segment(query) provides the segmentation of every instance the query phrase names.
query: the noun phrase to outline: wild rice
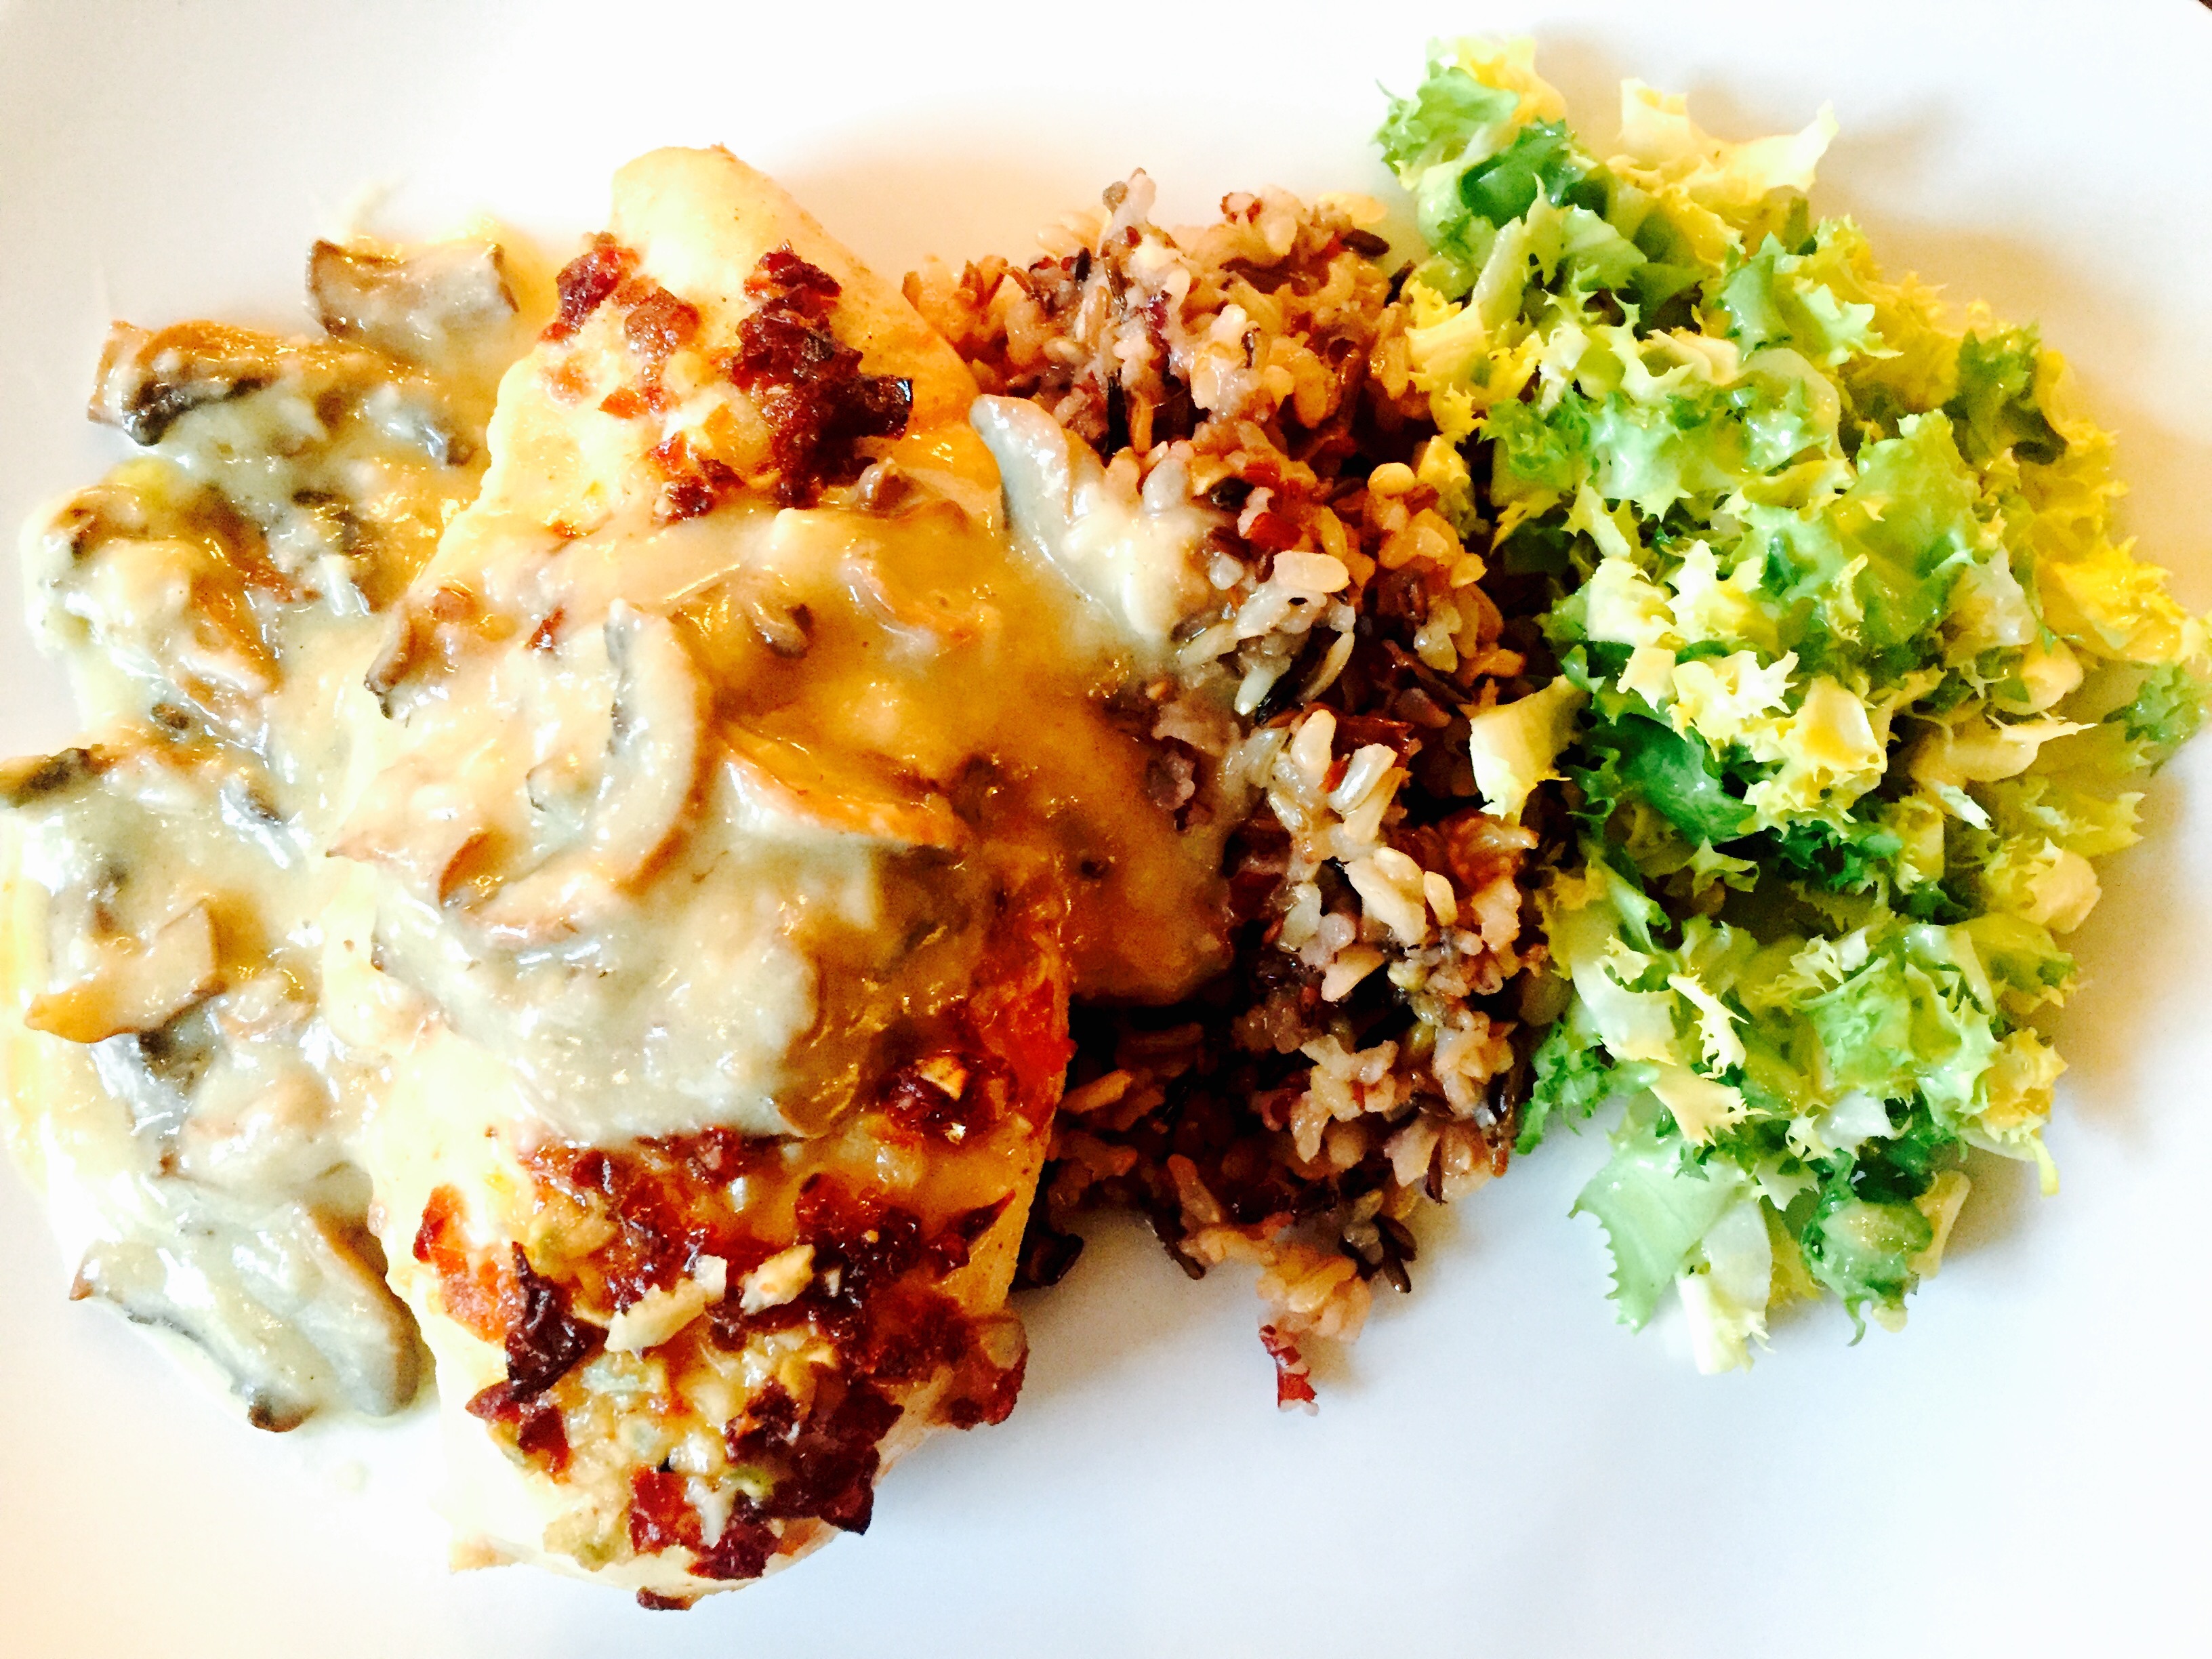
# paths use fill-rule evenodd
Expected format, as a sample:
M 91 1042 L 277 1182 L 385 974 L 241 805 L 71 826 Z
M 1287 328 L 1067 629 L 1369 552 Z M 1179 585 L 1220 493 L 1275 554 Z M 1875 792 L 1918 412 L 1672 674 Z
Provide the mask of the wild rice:
M 1176 683 L 1161 695 L 1152 734 L 1176 757 L 1176 796 L 1250 801 L 1225 861 L 1237 927 L 1234 967 L 1173 1008 L 1080 1007 L 1078 1054 L 1024 1265 L 1030 1283 L 1055 1280 L 1080 1249 L 1066 1231 L 1078 1210 L 1104 1204 L 1137 1209 L 1192 1275 L 1228 1261 L 1257 1265 L 1280 1404 L 1311 1406 L 1304 1341 L 1357 1334 L 1378 1277 L 1405 1290 L 1417 1208 L 1467 1193 L 1505 1167 L 1526 1075 L 1522 1000 L 1543 948 L 1525 937 L 1522 872 L 1538 837 L 1482 814 L 1468 754 L 1468 716 L 1520 690 L 1536 640 L 1509 630 L 1484 586 L 1486 536 L 1457 463 L 1408 377 L 1401 309 L 1372 202 L 1232 193 L 1213 224 L 1170 233 L 1150 221 L 1154 185 L 1141 172 L 1104 192 L 1103 208 L 1047 233 L 1048 256 L 1024 268 L 998 258 L 910 275 L 906 295 L 967 358 L 985 391 L 1031 398 L 1136 486 L 1160 479 L 1235 520 L 1213 535 L 1206 572 L 1218 603 L 1181 634 Z

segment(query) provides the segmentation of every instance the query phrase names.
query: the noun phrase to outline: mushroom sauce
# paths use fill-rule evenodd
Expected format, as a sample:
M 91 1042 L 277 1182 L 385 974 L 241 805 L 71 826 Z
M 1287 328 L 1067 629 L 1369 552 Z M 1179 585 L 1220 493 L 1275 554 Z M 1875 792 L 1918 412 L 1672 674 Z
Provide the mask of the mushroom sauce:
M 1184 994 L 1224 959 L 1221 843 L 1235 801 L 1163 810 L 1145 788 L 1165 633 L 1206 592 L 1191 563 L 1206 524 L 1131 523 L 1167 588 L 1133 598 L 1112 550 L 1006 532 L 998 466 L 968 422 L 967 374 L 869 374 L 921 352 L 920 320 L 842 301 L 817 264 L 734 252 L 689 221 L 710 158 L 642 175 L 553 295 L 487 241 L 395 250 L 319 243 L 309 271 L 321 337 L 292 341 L 205 322 L 112 334 L 92 407 L 143 452 L 33 526 L 25 547 L 41 641 L 68 664 L 94 738 L 6 772 L 8 1130 L 81 1261 L 74 1291 L 183 1335 L 217 1363 L 261 1426 L 287 1428 L 322 1407 L 396 1412 L 423 1374 L 417 1323 L 453 1320 L 467 1273 L 527 1303 L 543 1280 L 552 1194 L 585 1149 L 665 1160 L 731 1133 L 783 1159 L 762 1250 L 843 1237 L 792 1197 L 805 1171 L 835 1167 L 937 1228 L 1020 1226 L 1042 1142 L 954 1111 L 973 1066 L 1012 1068 L 1011 1097 L 1042 1121 L 1060 1085 L 1026 1077 L 1064 1032 L 1066 992 L 1158 1002 Z M 693 1250 L 627 1285 L 587 1274 L 557 1291 L 583 1331 L 672 1332 L 670 1306 L 721 1297 L 726 1263 Z M 429 1332 L 448 1389 L 490 1378 L 470 1407 L 507 1433 L 508 1457 L 559 1475 L 594 1406 L 572 1388 L 560 1456 L 486 1325 L 489 1370 Z M 591 1565 L 658 1548 L 644 1489 L 601 1493 L 546 1547 Z M 436 1228 L 438 1160 L 489 1135 L 466 1249 Z M 1057 996 L 1036 1049 L 1014 1054 L 974 1011 L 1002 984 Z M 526 1168 L 533 1182 L 509 1274 L 480 1224 Z M 809 1541 L 805 1520 L 751 1522 L 739 1567 Z M 903 1087 L 939 1115 L 909 1133 L 863 1109 Z M 831 342 L 787 373 L 770 325 Z M 857 352 L 839 403 L 822 403 L 820 362 Z M 672 1531 L 706 1564 L 718 1528 Z M 1017 470 L 1048 494 L 1051 456 Z

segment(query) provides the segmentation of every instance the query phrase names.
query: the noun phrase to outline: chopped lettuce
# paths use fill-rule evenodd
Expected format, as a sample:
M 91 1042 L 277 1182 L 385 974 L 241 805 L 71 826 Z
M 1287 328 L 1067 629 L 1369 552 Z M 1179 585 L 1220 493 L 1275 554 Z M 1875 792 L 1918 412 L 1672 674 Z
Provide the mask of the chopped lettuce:
M 1595 1215 L 1607 1230 L 1615 1263 L 1615 1295 L 1624 1322 L 1640 1328 L 1687 1267 L 1700 1243 L 1748 1184 L 1738 1170 L 1724 1164 L 1712 1170 L 1685 1159 L 1680 1142 L 1642 1123 L 1616 1137 L 1613 1158 L 1577 1199 L 1576 1212 Z
M 1533 695 L 1471 715 L 1469 747 L 1476 785 L 1491 812 L 1509 821 L 1516 821 L 1527 798 L 1538 784 L 1557 778 L 1556 759 L 1572 737 L 1575 713 L 1585 698 L 1583 692 L 1562 678 Z
M 1576 843 L 1542 895 L 1552 956 L 1575 997 L 1539 1046 L 1520 1146 L 1531 1150 L 1553 1125 L 1614 1115 L 1613 1156 L 1578 1200 L 1609 1237 L 1622 1318 L 1640 1326 L 1674 1287 L 1707 1369 L 1748 1364 L 1773 1297 L 1829 1292 L 1861 1320 L 1901 1323 L 1906 1297 L 1935 1267 L 1968 1183 L 1956 1164 L 1969 1146 L 2034 1163 L 2056 1184 L 2040 1136 L 2062 1062 L 2027 1022 L 2071 986 L 2073 965 L 2057 942 L 2097 901 L 2095 860 L 2136 839 L 2136 783 L 2198 728 L 2208 708 L 2207 629 L 2111 531 L 2110 437 L 2067 410 L 2062 364 L 2031 327 L 2002 328 L 1978 308 L 1954 328 L 1925 287 L 1885 278 L 1854 223 L 1814 217 L 1805 196 L 1835 125 L 1826 110 L 1800 132 L 1735 144 L 1702 131 L 1681 100 L 1626 84 L 1620 154 L 1601 159 L 1577 141 L 1525 43 L 1437 46 L 1422 86 L 1392 106 L 1379 142 L 1413 200 L 1430 255 L 1407 281 L 1409 367 L 1441 432 L 1423 466 L 1449 483 L 1455 515 L 1488 521 L 1495 567 L 1553 584 L 1543 625 L 1560 671 L 1546 691 L 1476 716 L 1472 756 L 1486 799 L 1510 816 L 1554 777 Z

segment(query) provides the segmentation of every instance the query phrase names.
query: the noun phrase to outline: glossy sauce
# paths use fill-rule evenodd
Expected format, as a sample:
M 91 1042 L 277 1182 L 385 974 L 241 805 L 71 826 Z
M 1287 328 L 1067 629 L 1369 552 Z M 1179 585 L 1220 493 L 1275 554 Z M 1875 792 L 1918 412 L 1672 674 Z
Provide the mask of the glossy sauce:
M 485 248 L 317 249 L 315 289 L 330 339 L 289 342 L 209 324 L 116 334 L 94 409 L 149 448 L 33 529 L 27 550 L 46 642 L 68 662 L 99 744 L 9 772 L 9 1139 L 52 1194 L 85 1291 L 198 1342 L 270 1427 L 334 1405 L 389 1411 L 414 1389 L 417 1316 L 448 1380 L 472 1397 L 497 1376 L 505 1249 L 584 1272 L 593 1224 L 556 1201 L 576 1149 L 734 1134 L 769 1160 L 714 1201 L 744 1214 L 732 1269 L 791 1241 L 805 1182 L 829 1174 L 933 1229 L 988 1214 L 988 1261 L 933 1290 L 962 1320 L 993 1319 L 1044 1145 L 1068 994 L 1152 1001 L 1182 995 L 1222 957 L 1221 832 L 1148 798 L 1159 605 L 1131 629 L 1124 560 L 1072 566 L 1006 534 L 997 465 L 967 422 L 974 385 L 947 349 L 900 307 L 794 301 L 864 354 L 856 396 L 904 434 L 855 443 L 809 428 L 734 347 L 757 302 L 737 278 L 765 258 L 693 210 L 688 153 L 618 191 L 612 280 L 525 356 L 527 328 L 550 308 Z M 607 1387 L 568 1396 L 580 1553 L 618 1546 L 630 1359 L 611 1355 Z M 1024 1044 L 1056 1057 L 1019 1086 L 1013 1115 L 939 1085 Z M 562 1285 L 597 1319 L 683 1288 L 678 1259 L 648 1256 L 641 1275 Z M 483 1468 L 487 1534 L 532 1548 L 548 1509 Z M 715 1422 L 763 1379 L 693 1341 Z M 475 1317 L 447 1301 L 438 1260 L 489 1272 Z M 1034 972 L 1050 994 L 1015 1024 L 988 989 Z M 437 1192 L 450 1192 L 444 1255 L 414 1251 Z M 797 455 L 842 469 L 805 487 L 772 471 Z M 965 1425 L 1012 1402 L 1006 1389 L 949 1412 Z M 543 1413 L 505 1429 L 551 1446 Z M 889 394 L 878 363 L 910 365 Z

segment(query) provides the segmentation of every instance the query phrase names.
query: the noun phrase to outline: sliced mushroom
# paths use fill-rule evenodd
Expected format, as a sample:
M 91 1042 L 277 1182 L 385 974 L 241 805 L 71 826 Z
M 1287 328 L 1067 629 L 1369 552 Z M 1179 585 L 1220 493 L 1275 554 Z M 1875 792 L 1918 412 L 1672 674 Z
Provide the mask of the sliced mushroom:
M 804 658 L 811 648 L 813 618 L 810 607 L 801 602 L 786 602 L 757 592 L 747 594 L 742 601 L 744 611 L 760 640 L 775 654 L 789 661 Z
M 307 281 L 322 326 L 335 337 L 367 343 L 414 362 L 433 362 L 456 341 L 501 329 L 516 316 L 517 307 L 500 246 L 489 242 L 461 240 L 430 244 L 403 255 L 319 240 L 311 252 Z
M 155 1030 L 121 1034 L 91 1046 L 91 1055 L 102 1085 L 130 1110 L 136 1132 L 165 1144 L 171 1141 L 192 1113 L 191 1092 L 216 1056 L 217 1043 L 202 1004 Z
M 272 968 L 247 976 L 171 1026 L 138 1040 L 143 1072 L 187 1098 L 189 1108 L 166 1146 L 165 1170 L 198 1183 L 247 1197 L 306 1194 L 318 1190 L 327 1172 L 343 1163 L 343 1120 L 358 1104 L 342 1101 L 310 1060 L 320 1039 L 313 1026 L 317 1007 L 289 975 Z M 196 1054 L 193 1040 L 204 1031 L 205 1045 Z
M 1210 535 L 1229 523 L 1227 515 L 1189 500 L 1179 463 L 1158 465 L 1143 483 L 1103 467 L 1087 445 L 1060 427 L 1044 409 L 1023 398 L 988 395 L 975 400 L 969 420 L 999 465 L 1006 495 L 1006 524 L 1015 544 L 1115 616 L 1146 654 L 1165 659 L 1177 626 L 1211 606 L 1215 597 L 1203 572 L 1202 551 Z
M 371 1416 L 390 1415 L 411 1401 L 421 1377 L 420 1353 L 412 1318 L 383 1279 L 373 1240 L 322 1211 L 294 1203 L 250 1231 L 234 1237 L 226 1254 L 258 1304 L 283 1319 L 329 1362 L 333 1375 L 326 1389 L 344 1404 Z
M 621 884 L 636 878 L 673 836 L 696 787 L 705 735 L 706 696 L 692 659 L 667 617 L 641 611 L 618 599 L 611 608 L 604 634 L 615 676 L 612 729 L 607 765 L 589 830 L 589 850 L 609 878 Z
M 433 798 L 444 793 L 434 781 L 425 780 L 416 768 L 398 775 L 386 775 L 334 844 L 331 855 L 386 866 L 411 890 L 429 902 L 442 904 L 451 897 L 471 857 L 486 844 L 489 836 L 480 816 L 460 805 Z
M 96 1243 L 83 1257 L 70 1291 L 72 1298 L 106 1300 L 135 1322 L 167 1328 L 197 1344 L 230 1377 L 256 1427 L 289 1431 L 323 1407 L 345 1405 L 373 1415 L 386 1415 L 404 1407 L 420 1383 L 420 1356 L 411 1319 L 343 1227 L 305 1206 L 289 1205 L 248 1226 L 185 1215 L 161 1245 L 136 1237 Z
M 155 702 L 189 704 L 207 719 L 248 734 L 258 715 L 252 705 L 277 683 L 277 657 L 264 633 L 264 601 L 296 599 L 296 587 L 271 562 L 263 532 L 225 499 L 159 465 L 141 470 L 143 488 L 112 481 L 79 492 L 58 508 L 26 547 L 26 562 L 41 611 L 40 628 L 70 647 L 87 646 L 148 689 Z
M 283 382 L 312 402 L 337 391 L 367 406 L 380 428 L 444 463 L 470 450 L 435 382 L 379 353 L 337 343 L 294 339 L 211 322 L 194 321 L 149 331 L 124 323 L 114 325 L 105 346 L 88 412 L 94 420 L 119 428 L 141 446 L 158 444 L 178 419 L 201 407 L 238 398 Z
M 169 921 L 147 941 L 116 940 L 103 945 L 101 960 L 91 973 L 76 983 L 33 998 L 23 1016 L 26 1025 L 77 1043 L 92 1044 L 124 1033 L 155 1031 L 222 986 L 217 958 L 212 917 L 204 902 Z
M 420 607 L 404 605 L 388 628 L 382 647 L 366 671 L 363 684 L 388 718 L 397 712 L 393 696 L 425 659 L 430 634 L 429 620 Z
M 51 583 L 92 554 L 104 543 L 117 537 L 143 538 L 149 533 L 149 502 L 144 494 L 109 480 L 81 489 L 57 508 L 36 544 L 42 557 L 41 579 Z
M 541 939 L 571 931 L 649 872 L 679 831 L 696 792 L 706 744 L 707 697 L 694 661 L 670 619 L 617 600 L 610 609 L 604 635 L 614 678 L 611 734 L 603 770 L 580 836 L 539 866 L 497 888 L 477 911 L 477 918 L 494 935 L 518 941 Z
M 286 366 L 287 347 L 282 340 L 263 332 L 194 320 L 150 331 L 125 324 L 116 324 L 105 344 L 88 412 L 93 420 L 119 428 L 141 446 L 157 443 L 174 421 L 195 408 L 244 395 L 274 383 Z
M 74 747 L 50 756 L 24 757 L 0 764 L 0 805 L 18 809 L 58 796 L 99 775 L 106 764 L 106 756 L 97 748 Z
M 246 592 L 242 570 L 197 541 L 118 538 L 104 543 L 95 556 L 68 576 L 58 593 L 61 610 L 82 620 L 101 644 L 137 677 L 156 678 L 215 719 L 228 720 L 244 717 L 246 704 L 272 691 L 278 678 L 278 665 Z
M 770 812 L 831 833 L 859 836 L 908 847 L 954 850 L 963 843 L 967 831 L 945 796 L 920 781 L 906 791 L 851 766 L 833 772 L 818 756 L 798 744 L 738 727 L 726 733 L 729 765 L 741 793 Z
M 501 619 L 488 611 L 479 595 L 463 585 L 450 582 L 407 596 L 387 628 L 385 643 L 366 673 L 363 683 L 387 716 L 397 714 L 404 706 L 399 692 L 431 666 L 449 667 L 471 649 L 499 639 Z
M 311 1383 L 319 1358 L 312 1346 L 263 1308 L 201 1277 L 186 1258 L 189 1248 L 164 1249 L 143 1239 L 98 1242 L 86 1252 L 70 1291 L 72 1300 L 95 1298 L 112 1304 L 135 1322 L 170 1329 L 199 1346 L 229 1378 L 255 1427 L 287 1431 L 307 1419 L 319 1402 Z
M 191 409 L 240 395 L 270 383 L 277 373 L 274 354 L 264 349 L 265 337 L 210 324 L 186 323 L 154 332 L 118 323 L 105 344 L 88 414 L 95 421 L 118 427 L 142 446 L 157 443 L 174 420 Z

